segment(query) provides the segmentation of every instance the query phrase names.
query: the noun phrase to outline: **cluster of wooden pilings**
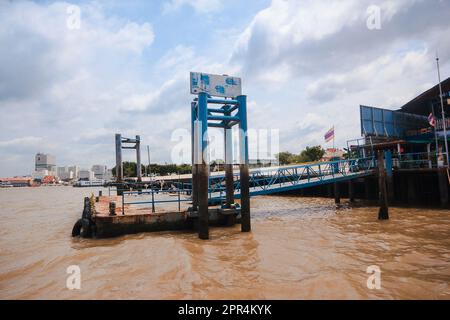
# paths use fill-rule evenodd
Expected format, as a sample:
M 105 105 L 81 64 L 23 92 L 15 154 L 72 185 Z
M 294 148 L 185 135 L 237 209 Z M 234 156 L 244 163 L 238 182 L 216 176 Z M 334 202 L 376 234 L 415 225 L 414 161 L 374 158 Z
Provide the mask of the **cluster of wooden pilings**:
M 210 98 L 206 93 L 200 93 L 196 99 L 191 103 L 192 127 L 192 198 L 193 202 L 192 209 L 193 213 L 198 211 L 198 233 L 200 239 L 209 239 L 209 202 L 208 198 L 209 190 L 209 176 L 210 168 L 208 160 L 208 127 L 211 126 L 218 128 L 223 128 L 224 132 L 225 164 L 225 195 L 226 199 L 223 209 L 233 209 L 229 211 L 230 215 L 227 219 L 235 219 L 236 205 L 234 199 L 234 188 L 232 140 L 232 127 L 238 124 L 240 133 L 239 143 L 240 147 L 240 199 L 241 232 L 251 232 L 250 203 L 247 122 L 246 96 L 239 96 L 234 99 L 223 100 Z M 208 104 L 221 104 L 223 106 L 219 108 L 208 108 Z M 232 113 L 233 111 L 238 111 L 233 117 Z M 222 114 L 220 117 L 213 114 Z M 218 120 L 222 122 L 214 122 Z M 224 210 L 223 213 L 228 212 Z
M 351 180 L 292 192 L 304 196 L 318 196 L 334 198 L 336 204 L 341 203 L 341 198 L 346 198 L 352 203 L 356 199 L 365 200 L 370 202 L 375 201 L 379 201 L 381 219 L 388 217 L 388 209 L 389 205 L 403 206 L 436 207 L 448 208 L 450 196 L 450 180 L 447 168 L 419 169 L 407 169 L 393 170 L 386 164 L 390 161 L 378 161 L 378 168 L 375 175 Z M 386 160 L 383 153 L 378 153 L 378 159 Z

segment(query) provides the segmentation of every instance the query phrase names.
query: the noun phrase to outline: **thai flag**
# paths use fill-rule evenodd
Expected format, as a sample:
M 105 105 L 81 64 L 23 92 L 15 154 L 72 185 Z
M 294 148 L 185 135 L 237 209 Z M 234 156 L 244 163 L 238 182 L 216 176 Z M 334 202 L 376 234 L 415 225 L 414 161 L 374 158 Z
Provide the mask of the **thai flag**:
M 325 135 L 324 138 L 326 143 L 327 142 L 328 142 L 334 139 L 334 125 Z
M 429 124 L 433 127 L 437 126 L 436 125 L 436 120 L 432 113 L 430 113 L 428 117 Z

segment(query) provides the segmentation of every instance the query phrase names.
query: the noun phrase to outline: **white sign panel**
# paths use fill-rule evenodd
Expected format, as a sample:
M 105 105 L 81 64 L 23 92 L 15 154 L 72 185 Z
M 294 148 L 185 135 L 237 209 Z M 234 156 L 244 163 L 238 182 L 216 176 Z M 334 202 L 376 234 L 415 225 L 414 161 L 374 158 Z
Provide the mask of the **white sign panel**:
M 228 76 L 220 75 L 215 75 L 203 73 L 190 72 L 190 82 L 191 94 L 197 94 L 203 92 L 212 95 L 210 96 L 227 97 L 236 97 L 242 95 L 241 80 L 240 78 Z

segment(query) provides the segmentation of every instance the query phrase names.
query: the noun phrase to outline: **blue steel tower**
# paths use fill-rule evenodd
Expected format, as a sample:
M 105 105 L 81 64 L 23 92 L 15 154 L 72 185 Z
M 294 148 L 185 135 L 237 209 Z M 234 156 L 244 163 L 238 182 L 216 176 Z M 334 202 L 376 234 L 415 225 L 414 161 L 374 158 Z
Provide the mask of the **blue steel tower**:
M 225 209 L 234 206 L 234 189 L 232 139 L 232 127 L 239 125 L 239 158 L 241 201 L 241 232 L 251 232 L 249 185 L 249 164 L 247 126 L 247 116 L 246 95 L 240 95 L 230 99 L 214 97 L 204 92 L 200 92 L 191 104 L 192 181 L 193 189 L 192 197 L 193 201 L 192 211 L 198 211 L 198 225 L 199 239 L 209 239 L 209 233 L 208 191 L 209 191 L 208 127 L 222 128 L 224 133 L 225 167 L 226 184 Z

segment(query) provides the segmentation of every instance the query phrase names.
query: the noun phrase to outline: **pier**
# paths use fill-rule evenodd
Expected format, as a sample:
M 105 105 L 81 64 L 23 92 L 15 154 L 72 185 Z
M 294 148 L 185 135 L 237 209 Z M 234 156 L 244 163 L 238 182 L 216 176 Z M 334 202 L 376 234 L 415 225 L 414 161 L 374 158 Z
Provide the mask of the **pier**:
M 247 109 L 247 97 L 242 95 L 239 78 L 195 73 L 191 73 L 191 92 L 195 97 L 190 104 L 191 116 L 191 145 L 192 173 L 179 178 L 163 177 L 148 181 L 141 173 L 141 139 L 139 135 L 134 138 L 125 138 L 120 134 L 115 135 L 116 165 L 116 194 L 85 199 L 83 214 L 74 226 L 72 235 L 86 237 L 107 237 L 140 232 L 186 230 L 197 231 L 200 239 L 209 239 L 209 227 L 241 225 L 241 232 L 251 232 L 250 197 L 287 193 L 299 193 L 303 196 L 323 196 L 334 198 L 336 205 L 340 205 L 345 196 L 351 203 L 358 199 L 378 201 L 379 209 L 378 220 L 389 220 L 389 205 L 416 205 L 427 199 L 432 203 L 439 203 L 442 208 L 449 207 L 449 190 L 450 174 L 446 156 L 439 147 L 436 133 L 436 149 L 432 150 L 432 133 L 428 130 L 411 131 L 411 123 L 419 128 L 427 123 L 426 116 L 397 111 L 361 106 L 361 128 L 364 139 L 348 140 L 347 145 L 347 159 L 263 168 L 249 168 Z M 225 163 L 223 173 L 210 173 L 208 131 L 210 127 L 222 129 L 224 134 Z M 132 182 L 123 178 L 122 149 L 136 149 L 137 178 Z M 233 159 L 233 137 L 231 129 L 235 126 L 239 128 L 239 159 Z
M 151 188 L 132 191 L 119 190 L 116 195 L 99 195 L 92 199 L 86 198 L 82 217 L 73 230 L 73 236 L 81 235 L 85 237 L 109 237 L 133 233 L 157 231 L 196 230 L 200 229 L 200 211 L 194 207 L 194 190 L 191 183 L 171 182 L 176 187 L 165 190 Z M 249 170 L 248 179 L 248 192 L 249 196 L 277 194 L 283 192 L 308 189 L 328 185 L 335 187 L 344 182 L 348 183 L 376 174 L 374 158 L 326 162 L 322 162 L 303 165 Z M 226 175 L 213 175 L 207 179 L 209 187 L 205 193 L 208 226 L 232 226 L 236 224 L 243 224 L 242 203 L 230 203 L 230 197 L 227 193 Z M 227 175 L 231 177 L 233 199 L 242 199 L 242 190 L 239 172 Z

